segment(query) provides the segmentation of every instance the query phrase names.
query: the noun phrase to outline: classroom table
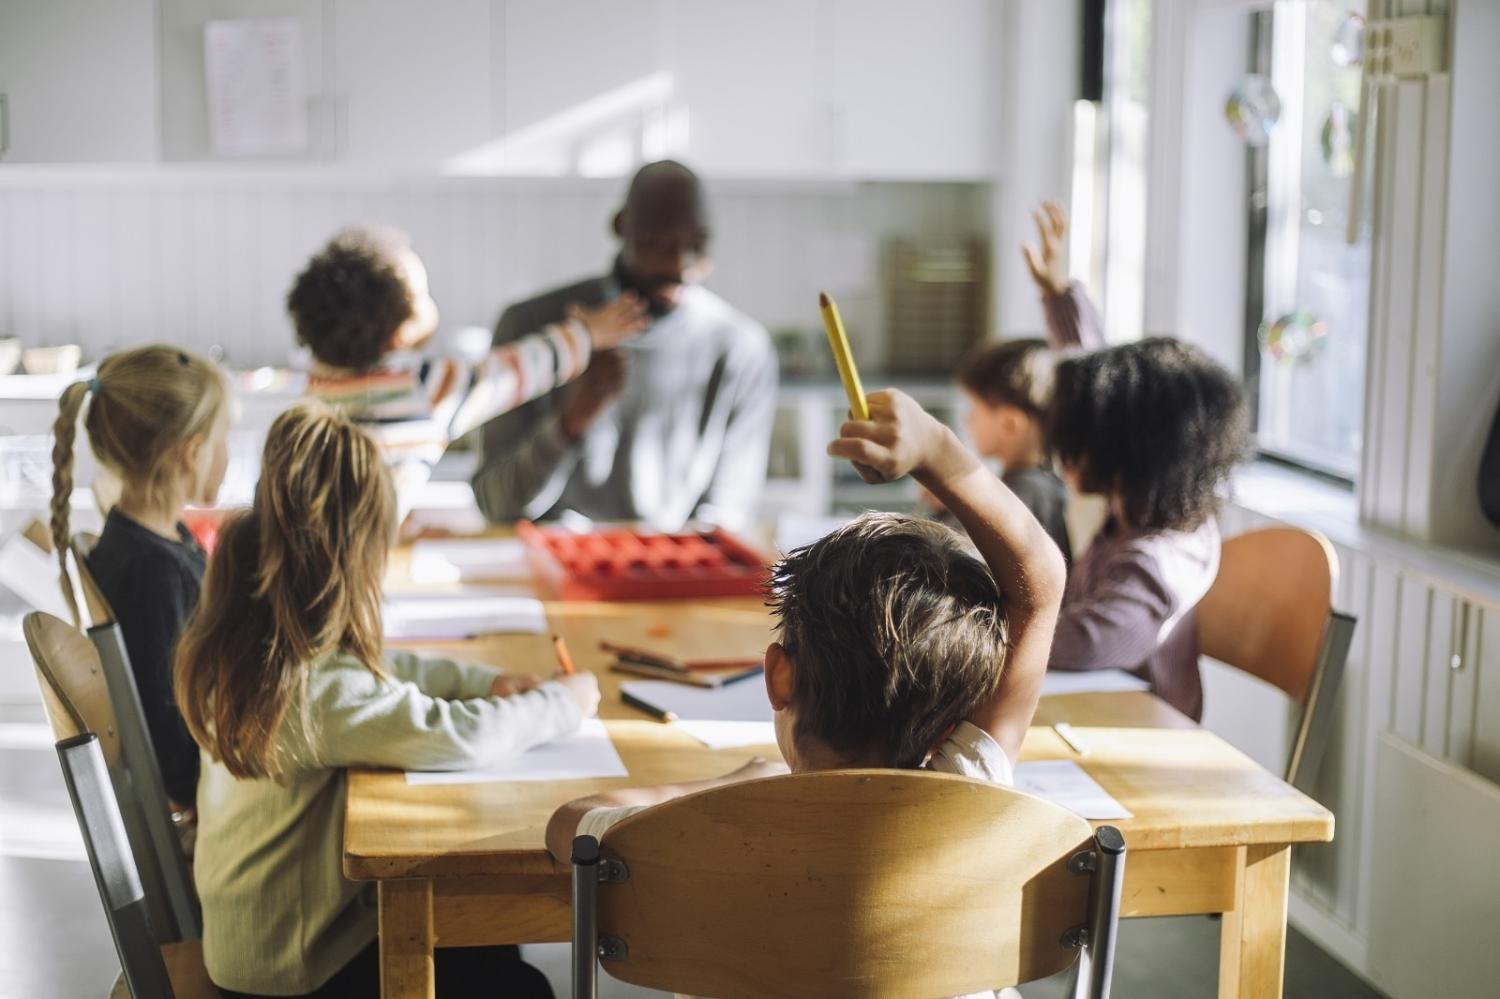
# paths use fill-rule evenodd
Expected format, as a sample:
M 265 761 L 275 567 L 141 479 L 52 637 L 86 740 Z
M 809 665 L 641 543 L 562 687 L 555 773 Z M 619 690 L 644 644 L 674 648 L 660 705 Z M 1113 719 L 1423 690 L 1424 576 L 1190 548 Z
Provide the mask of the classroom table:
M 550 626 L 565 638 L 579 667 L 597 671 L 603 695 L 600 715 L 631 777 L 623 779 L 409 786 L 400 772 L 357 770 L 349 772 L 343 867 L 348 878 L 377 882 L 383 998 L 428 999 L 434 995 L 434 947 L 567 941 L 570 935 L 570 867 L 554 862 L 544 847 L 545 822 L 558 804 L 608 788 L 701 779 L 728 772 L 754 753 L 778 759 L 775 745 L 716 751 L 620 703 L 618 674 L 608 670 L 600 639 L 706 657 L 758 654 L 770 639 L 772 620 L 758 600 L 735 599 L 661 603 L 547 603 Z M 1152 695 L 1136 692 L 1045 697 L 1022 750 L 1022 759 L 1074 759 L 1134 816 L 1113 822 L 1124 834 L 1129 850 L 1122 904 L 1123 917 L 1221 913 L 1220 997 L 1281 996 L 1292 844 L 1331 841 L 1333 815 Z M 460 642 L 420 644 L 419 649 L 541 674 L 554 671 L 553 651 L 547 635 L 497 635 Z M 1073 725 L 1089 754 L 1075 753 L 1049 726 L 1063 720 Z

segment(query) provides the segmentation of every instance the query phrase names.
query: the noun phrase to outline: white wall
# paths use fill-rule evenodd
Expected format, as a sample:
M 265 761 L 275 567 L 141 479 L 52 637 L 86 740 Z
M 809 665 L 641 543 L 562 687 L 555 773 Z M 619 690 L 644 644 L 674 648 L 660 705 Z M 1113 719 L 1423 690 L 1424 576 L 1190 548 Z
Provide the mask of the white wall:
M 1079 93 L 1081 36 L 1078 3 L 1014 1 L 1006 3 L 1000 31 L 1006 48 L 1000 67 L 1001 118 L 995 131 L 997 172 L 991 213 L 993 310 L 995 331 L 1006 337 L 1039 334 L 1044 327 L 1038 294 L 1021 259 L 1020 244 L 1036 238 L 1030 212 L 1044 199 L 1067 199 L 1071 185 L 1073 104 Z
M 282 303 L 293 278 L 312 252 L 339 227 L 356 221 L 380 221 L 406 228 L 427 264 L 446 328 L 492 324 L 505 303 L 563 282 L 604 271 L 615 249 L 606 228 L 623 190 L 623 182 L 582 180 L 404 179 L 343 173 L 141 172 L 22 171 L 0 170 L 0 334 L 20 335 L 28 344 L 82 343 L 91 357 L 119 345 L 160 339 L 202 348 L 221 344 L 235 365 L 282 363 L 292 342 Z M 944 239 L 983 232 L 989 195 L 986 185 L 709 182 L 717 268 L 708 285 L 769 327 L 792 325 L 817 330 L 816 294 L 824 282 L 839 296 L 860 352 L 874 360 L 880 344 L 879 246 L 887 234 Z
M 1233 372 L 1243 372 L 1247 221 L 1247 163 L 1245 147 L 1223 120 L 1224 98 L 1244 74 L 1248 59 L 1250 15 L 1244 7 L 1209 7 L 1185 12 L 1179 77 L 1172 82 L 1180 96 L 1180 156 L 1151 177 L 1152 196 L 1176 198 L 1175 204 L 1165 212 L 1151 211 L 1151 222 L 1175 228 L 1175 239 L 1148 232 L 1149 245 L 1170 248 L 1176 273 L 1159 276 L 1154 260 L 1148 260 L 1147 312 L 1144 328 L 1150 333 L 1171 333 L 1198 344 Z M 1159 283 L 1167 283 L 1167 295 L 1155 293 Z

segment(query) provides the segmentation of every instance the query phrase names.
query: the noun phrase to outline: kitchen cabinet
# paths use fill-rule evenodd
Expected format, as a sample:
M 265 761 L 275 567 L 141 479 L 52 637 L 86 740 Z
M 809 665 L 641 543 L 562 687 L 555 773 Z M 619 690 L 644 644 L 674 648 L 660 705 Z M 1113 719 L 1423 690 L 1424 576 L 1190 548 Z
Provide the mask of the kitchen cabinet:
M 661 8 L 678 99 L 685 105 L 688 126 L 683 156 L 706 173 L 735 176 L 816 176 L 831 173 L 832 153 L 826 41 L 820 29 L 824 5 L 796 0 L 766 0 L 753 4 L 701 3 L 696 0 L 672 0 Z
M 833 137 L 830 166 L 835 173 L 886 179 L 988 179 L 994 168 L 997 137 L 1000 131 L 999 70 L 1001 5 L 984 0 L 947 0 L 918 4 L 900 0 L 825 0 L 829 8 L 825 55 L 831 60 L 828 101 Z
M 9 139 L 1 161 L 8 163 L 80 162 L 142 162 L 156 159 L 156 24 L 154 0 L 6 0 L 0 4 L 0 94 L 6 99 L 0 139 Z
M 281 160 L 330 159 L 334 154 L 335 133 L 334 108 L 328 99 L 326 45 L 333 35 L 331 6 L 315 0 L 158 0 L 159 20 L 157 40 L 160 78 L 160 158 L 167 161 L 202 161 L 214 159 L 210 136 L 205 66 L 204 25 L 213 20 L 293 18 L 300 26 L 308 107 L 308 149 L 301 155 L 268 157 Z
M 10 100 L 11 161 L 216 161 L 210 142 L 204 66 L 203 25 L 214 19 L 293 18 L 301 28 L 309 136 L 306 150 L 265 159 L 449 172 L 621 176 L 640 160 L 675 155 L 712 177 L 881 180 L 993 180 L 998 122 L 1002 8 L 985 0 L 768 0 L 706 3 L 699 0 L 433 0 L 63 0 L 12 0 L 0 7 L 0 91 Z
M 334 0 L 333 7 L 333 95 L 336 159 L 361 164 L 405 164 L 439 166 L 494 139 L 492 74 L 500 65 L 492 59 L 492 4 L 487 0 Z

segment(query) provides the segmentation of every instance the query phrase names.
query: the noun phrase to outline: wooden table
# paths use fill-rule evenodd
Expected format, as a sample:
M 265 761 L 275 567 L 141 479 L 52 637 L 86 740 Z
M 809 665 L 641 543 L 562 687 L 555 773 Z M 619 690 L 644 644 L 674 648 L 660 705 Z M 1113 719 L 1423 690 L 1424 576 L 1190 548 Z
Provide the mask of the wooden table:
M 567 640 L 580 667 L 597 669 L 604 693 L 601 714 L 631 778 L 621 779 L 410 787 L 399 772 L 356 771 L 349 774 L 344 868 L 348 878 L 378 881 L 382 990 L 385 999 L 425 999 L 434 995 L 432 951 L 438 946 L 567 941 L 570 933 L 570 869 L 553 861 L 543 845 L 544 825 L 555 807 L 578 796 L 613 787 L 699 779 L 727 772 L 753 753 L 774 756 L 776 746 L 716 751 L 619 703 L 619 675 L 606 671 L 600 638 L 700 655 L 756 654 L 771 638 L 771 620 L 756 600 L 661 604 L 548 604 L 550 623 Z M 1073 694 L 1044 700 L 1023 749 L 1022 759 L 1075 759 L 1134 815 L 1117 822 L 1129 846 L 1122 914 L 1128 917 L 1222 912 L 1220 997 L 1281 996 L 1289 883 L 1290 844 L 1332 840 L 1333 815 L 1150 694 Z M 498 636 L 424 648 L 521 671 L 550 673 L 554 668 L 550 642 L 542 636 Z M 1081 759 L 1047 726 L 1070 721 L 1091 751 Z

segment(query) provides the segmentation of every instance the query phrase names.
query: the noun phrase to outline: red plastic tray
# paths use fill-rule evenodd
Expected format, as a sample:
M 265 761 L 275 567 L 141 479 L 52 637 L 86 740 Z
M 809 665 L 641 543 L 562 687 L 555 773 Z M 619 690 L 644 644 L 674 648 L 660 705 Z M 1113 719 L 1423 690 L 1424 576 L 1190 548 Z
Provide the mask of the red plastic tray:
M 538 579 L 560 599 L 587 601 L 657 600 L 762 595 L 770 572 L 764 557 L 751 546 L 723 530 L 678 534 L 649 534 L 626 529 L 605 529 L 581 535 L 559 528 L 542 528 L 524 521 L 517 524 L 517 534 L 527 547 L 529 559 Z

